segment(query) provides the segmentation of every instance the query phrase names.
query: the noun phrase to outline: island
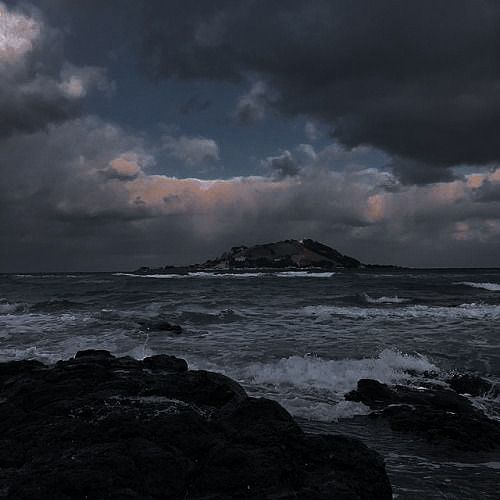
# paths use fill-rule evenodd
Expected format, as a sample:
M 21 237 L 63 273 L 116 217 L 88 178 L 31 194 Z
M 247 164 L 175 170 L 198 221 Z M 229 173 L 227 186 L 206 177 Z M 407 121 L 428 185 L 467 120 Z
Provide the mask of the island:
M 323 271 L 349 269 L 395 268 L 397 266 L 385 266 L 365 264 L 354 258 L 346 255 L 322 243 L 309 239 L 296 240 L 295 238 L 276 242 L 249 246 L 235 246 L 217 258 L 205 262 L 201 264 L 195 264 L 187 266 L 167 266 L 158 268 L 142 267 L 134 271 L 135 274 L 149 274 L 174 273 L 183 274 L 193 272 L 243 272 L 251 270 L 266 271 Z

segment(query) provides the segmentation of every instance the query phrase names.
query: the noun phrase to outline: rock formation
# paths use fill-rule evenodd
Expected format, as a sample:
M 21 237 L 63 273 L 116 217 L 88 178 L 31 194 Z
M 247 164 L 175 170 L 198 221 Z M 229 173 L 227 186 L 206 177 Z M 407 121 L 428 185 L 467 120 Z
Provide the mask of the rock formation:
M 276 402 L 248 397 L 240 385 L 225 376 L 211 372 L 188 370 L 185 360 L 165 355 L 152 356 L 141 361 L 128 357 L 116 358 L 106 351 L 89 350 L 77 353 L 74 358 L 48 366 L 36 361 L 20 361 L 0 364 L 0 494 L 6 499 L 65 499 L 76 498 L 99 499 L 293 499 L 391 499 L 391 489 L 381 457 L 357 440 L 339 435 L 306 435 L 286 411 Z

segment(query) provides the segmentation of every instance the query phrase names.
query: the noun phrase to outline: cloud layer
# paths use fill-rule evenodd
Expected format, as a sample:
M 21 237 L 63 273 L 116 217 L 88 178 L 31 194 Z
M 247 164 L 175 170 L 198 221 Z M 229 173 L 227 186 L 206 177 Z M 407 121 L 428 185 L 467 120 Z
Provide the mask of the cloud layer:
M 217 255 L 230 246 L 295 237 L 313 237 L 365 261 L 413 265 L 497 265 L 500 236 L 500 143 L 496 136 L 500 126 L 500 5 L 492 0 L 399 2 L 394 0 L 319 0 L 313 4 L 300 0 L 147 1 L 73 2 L 41 0 L 36 7 L 24 2 L 0 3 L 0 270 L 128 269 L 144 265 L 193 262 Z M 137 72 L 118 90 L 139 101 L 146 76 L 192 86 L 192 97 L 172 104 L 192 124 L 189 131 L 173 123 L 141 130 L 88 111 L 93 89 L 112 98 L 115 85 L 107 75 L 111 67 L 118 74 Z M 254 169 L 236 177 L 238 158 L 225 159 L 224 148 L 243 129 L 243 141 L 253 145 L 252 131 L 261 126 L 268 132 L 251 160 Z M 108 45 L 107 34 L 80 39 L 81 51 L 67 51 L 67 41 L 87 31 L 89 17 L 80 22 L 82 12 L 98 15 L 101 23 L 109 26 L 123 55 Z M 110 68 L 86 63 L 85 44 L 98 43 Z M 214 126 L 205 126 L 196 113 L 212 113 L 226 94 L 229 102 Z M 279 120 L 292 124 L 288 143 L 269 126 Z M 54 25 L 55 12 L 64 19 Z M 134 43 L 119 44 L 121 36 Z
M 189 1 L 149 2 L 148 30 L 144 34 L 143 64 L 155 77 L 199 78 L 234 81 L 246 78 L 248 74 L 258 74 L 261 80 L 238 102 L 237 111 L 242 122 L 253 122 L 262 117 L 264 106 L 270 104 L 284 113 L 308 115 L 324 121 L 330 126 L 334 137 L 348 147 L 365 144 L 380 148 L 393 155 L 420 162 L 419 169 L 443 167 L 459 164 L 486 164 L 500 159 L 500 144 L 496 136 L 500 126 L 499 50 L 500 34 L 500 4 L 494 0 L 469 1 L 427 0 L 416 2 L 400 2 L 393 0 L 320 0 L 313 3 L 296 0 L 267 2 L 263 0 L 243 1 L 219 0 L 202 5 Z M 166 10 L 176 12 L 176 16 L 166 16 Z

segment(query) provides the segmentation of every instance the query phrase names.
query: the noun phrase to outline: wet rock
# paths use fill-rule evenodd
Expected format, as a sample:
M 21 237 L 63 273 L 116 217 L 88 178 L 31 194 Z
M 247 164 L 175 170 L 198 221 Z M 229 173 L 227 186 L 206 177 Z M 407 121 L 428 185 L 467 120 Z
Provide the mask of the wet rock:
M 345 395 L 346 400 L 361 402 L 378 412 L 371 415 L 387 419 L 393 431 L 412 432 L 425 436 L 430 442 L 448 444 L 458 449 L 474 451 L 492 450 L 500 446 L 500 423 L 489 418 L 479 410 L 474 407 L 468 399 L 450 390 L 442 389 L 420 389 L 403 386 L 390 387 L 377 381 L 368 379 L 361 379 L 357 385 L 357 389 Z
M 173 372 L 182 372 L 187 371 L 188 367 L 187 363 L 185 360 L 178 358 L 174 356 L 162 355 L 157 355 L 148 357 L 143 360 L 143 364 L 146 368 L 154 370 L 161 370 Z
M 446 381 L 454 391 L 460 394 L 468 394 L 472 396 L 482 396 L 486 394 L 491 394 L 494 398 L 500 394 L 500 389 L 487 380 L 476 375 L 466 374 L 456 374 L 446 380 Z
M 149 331 L 158 331 L 169 332 L 175 334 L 180 334 L 184 331 L 180 325 L 169 323 L 171 322 L 160 320 L 148 320 L 146 321 L 139 321 L 138 323 L 142 326 Z
M 7 499 L 134 498 L 165 499 L 302 498 L 391 499 L 391 489 L 381 457 L 357 440 L 331 435 L 326 436 L 305 434 L 286 411 L 276 402 L 248 397 L 239 384 L 225 376 L 209 372 L 188 370 L 184 360 L 170 356 L 153 356 L 140 361 L 128 357 L 116 358 L 106 351 L 89 350 L 79 352 L 74 358 L 46 367 L 38 363 L 0 364 L 0 384 L 0 493 Z

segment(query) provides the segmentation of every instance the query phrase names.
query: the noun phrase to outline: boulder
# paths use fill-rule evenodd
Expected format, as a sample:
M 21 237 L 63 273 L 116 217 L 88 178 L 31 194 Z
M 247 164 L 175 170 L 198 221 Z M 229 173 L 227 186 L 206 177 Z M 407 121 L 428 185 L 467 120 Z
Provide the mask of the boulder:
M 472 451 L 487 451 L 496 449 L 500 444 L 500 423 L 487 417 L 484 413 L 474 407 L 469 400 L 453 391 L 445 389 L 414 388 L 403 386 L 390 387 L 378 381 L 369 379 L 360 379 L 357 385 L 357 389 L 345 395 L 346 400 L 360 402 L 377 411 L 371 415 L 378 417 L 386 418 L 393 430 L 420 434 L 432 442 L 446 444 L 458 449 Z
M 188 370 L 185 360 L 166 355 L 152 356 L 141 361 L 126 357 L 116 358 L 106 351 L 89 350 L 80 352 L 73 358 L 48 367 L 38 363 L 0 364 L 0 374 L 9 373 L 8 377 L 0 377 L 0 493 L 7 499 L 66 499 L 77 498 L 100 499 L 232 499 L 236 498 L 391 499 L 391 488 L 381 457 L 357 440 L 335 435 L 309 435 L 304 433 L 289 414 L 278 403 L 265 399 L 249 398 L 239 384 L 225 376 L 210 372 Z

